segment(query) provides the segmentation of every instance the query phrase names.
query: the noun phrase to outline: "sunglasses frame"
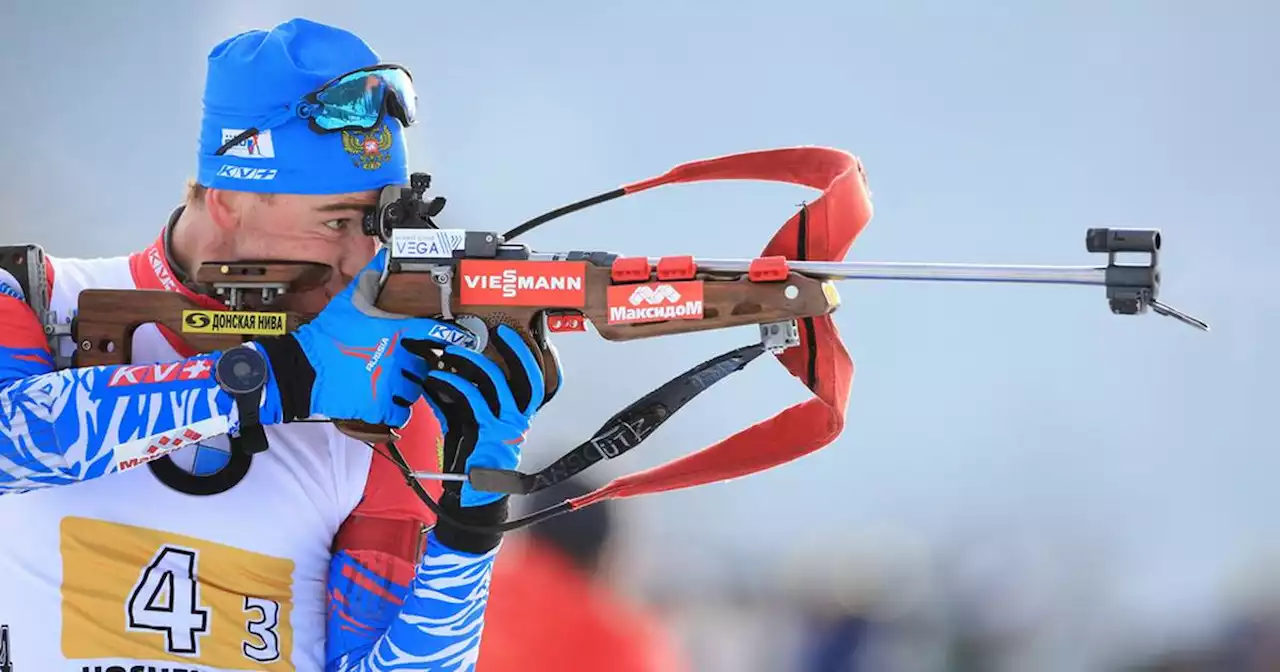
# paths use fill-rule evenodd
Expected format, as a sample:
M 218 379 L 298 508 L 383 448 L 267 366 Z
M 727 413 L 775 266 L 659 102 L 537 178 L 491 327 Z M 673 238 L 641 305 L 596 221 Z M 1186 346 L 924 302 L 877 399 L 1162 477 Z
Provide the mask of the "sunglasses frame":
M 361 73 L 385 70 L 398 70 L 404 73 L 411 84 L 413 80 L 412 72 L 406 67 L 395 63 L 382 63 L 350 71 L 332 78 L 321 86 L 306 94 L 297 102 L 290 105 L 291 113 L 285 118 L 294 117 L 306 119 L 311 130 L 319 134 L 326 134 L 350 131 L 368 131 L 384 121 L 389 111 L 406 127 L 413 125 L 400 91 L 394 87 L 387 86 L 393 96 L 384 99 L 379 109 L 377 118 L 371 126 L 351 124 L 335 128 L 325 128 L 317 123 L 313 111 L 326 105 L 318 100 L 318 96 L 327 89 L 340 81 Z M 249 128 L 226 142 L 214 153 L 219 156 L 246 139 L 285 121 L 281 120 L 274 123 L 268 122 L 264 125 Z M 400 114 L 389 109 L 393 98 Z
M 398 70 L 404 73 L 412 84 L 413 77 L 408 68 L 394 63 L 383 63 L 351 71 L 333 78 L 321 86 L 304 96 L 296 111 L 299 116 L 307 119 L 313 131 L 320 133 L 334 133 L 353 130 L 365 131 L 375 127 L 383 121 L 388 113 L 389 101 L 385 98 L 374 123 L 368 127 L 360 125 L 348 125 L 336 128 L 327 128 L 317 125 L 314 115 L 308 114 L 312 108 L 325 106 L 318 99 L 319 95 L 327 89 L 345 79 L 361 73 L 385 70 Z M 395 117 L 406 127 L 412 124 L 400 91 L 394 87 L 388 87 L 402 113 Z

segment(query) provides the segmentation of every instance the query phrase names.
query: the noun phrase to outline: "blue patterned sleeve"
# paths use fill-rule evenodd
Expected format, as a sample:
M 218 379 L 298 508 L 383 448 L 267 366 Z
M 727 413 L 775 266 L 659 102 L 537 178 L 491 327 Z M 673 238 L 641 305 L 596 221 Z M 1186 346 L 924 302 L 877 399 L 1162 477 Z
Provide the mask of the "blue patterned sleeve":
M 37 320 L 25 303 L 8 296 L 0 296 L 0 496 L 78 482 L 133 468 L 202 438 L 239 431 L 233 399 L 219 388 L 211 371 L 220 356 L 218 352 L 167 363 L 94 367 L 56 370 Z M 262 423 L 279 422 L 282 415 L 272 378 L 262 408 Z
M 391 571 L 373 569 L 370 562 L 345 551 L 335 555 L 331 567 L 326 672 L 385 672 L 405 670 L 472 672 L 477 664 L 494 560 L 501 546 L 482 554 L 463 553 L 444 546 L 431 531 L 427 534 L 426 553 L 407 581 L 398 581 Z

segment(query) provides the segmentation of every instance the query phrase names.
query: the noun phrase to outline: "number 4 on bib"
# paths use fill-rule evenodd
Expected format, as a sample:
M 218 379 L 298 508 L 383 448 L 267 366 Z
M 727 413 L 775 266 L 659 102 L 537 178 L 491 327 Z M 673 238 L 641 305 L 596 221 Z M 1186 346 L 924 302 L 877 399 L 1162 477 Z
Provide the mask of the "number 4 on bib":
M 127 608 L 129 630 L 163 632 L 166 636 L 166 648 L 169 653 L 188 656 L 199 656 L 199 637 L 209 632 L 210 610 L 201 606 L 197 576 L 197 551 L 171 546 L 162 546 L 142 573 L 129 598 Z
M 140 574 L 129 595 L 126 606 L 127 629 L 134 632 L 164 633 L 165 648 L 168 653 L 207 663 L 201 652 L 201 638 L 210 633 L 215 606 L 202 601 L 200 574 L 200 551 L 179 545 L 165 544 L 160 547 Z M 234 651 L 246 659 L 265 664 L 282 660 L 282 640 L 278 630 L 282 616 L 281 604 L 275 600 L 245 594 L 238 605 L 244 634 Z M 209 652 L 216 660 L 229 652 Z M 214 557 L 206 555 L 205 562 L 215 562 Z M 224 610 L 229 606 L 224 601 L 219 608 Z

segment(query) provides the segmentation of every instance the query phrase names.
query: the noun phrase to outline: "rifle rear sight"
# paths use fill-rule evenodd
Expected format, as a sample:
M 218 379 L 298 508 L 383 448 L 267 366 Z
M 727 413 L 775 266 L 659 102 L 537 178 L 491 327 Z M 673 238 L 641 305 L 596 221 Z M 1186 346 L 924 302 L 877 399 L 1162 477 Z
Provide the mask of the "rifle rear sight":
M 435 197 L 427 201 L 423 200 L 426 190 L 430 187 L 431 177 L 428 173 L 411 173 L 409 187 L 387 187 L 382 190 L 378 205 L 364 216 L 362 223 L 362 229 L 365 235 L 375 237 L 385 243 L 390 240 L 395 229 L 411 228 L 415 229 L 438 228 L 432 219 L 441 212 L 446 203 L 445 197 Z

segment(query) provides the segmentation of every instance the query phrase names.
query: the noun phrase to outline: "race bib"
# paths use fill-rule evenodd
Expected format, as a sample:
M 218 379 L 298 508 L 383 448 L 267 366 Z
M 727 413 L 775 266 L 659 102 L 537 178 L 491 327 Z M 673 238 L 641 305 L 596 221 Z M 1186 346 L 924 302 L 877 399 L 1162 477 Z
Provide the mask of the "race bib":
M 61 649 L 66 658 L 86 661 L 86 669 L 116 665 L 128 670 L 133 664 L 160 661 L 185 664 L 186 669 L 259 670 L 293 672 L 291 657 L 293 635 L 290 623 L 294 562 L 187 536 L 91 519 L 68 517 L 61 524 L 61 552 L 63 564 Z

